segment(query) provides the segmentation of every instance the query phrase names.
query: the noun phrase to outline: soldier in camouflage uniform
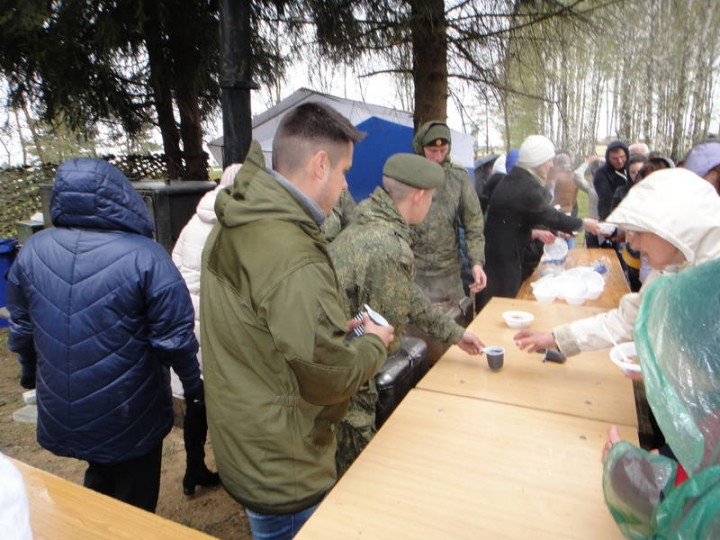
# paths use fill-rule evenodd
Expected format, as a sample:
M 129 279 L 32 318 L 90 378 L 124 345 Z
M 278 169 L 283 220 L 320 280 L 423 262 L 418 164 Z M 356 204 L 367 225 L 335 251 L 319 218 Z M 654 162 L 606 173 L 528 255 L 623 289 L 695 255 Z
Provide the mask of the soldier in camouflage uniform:
M 480 292 L 486 285 L 486 277 L 483 267 L 485 260 L 484 248 L 485 242 L 483 233 L 484 225 L 480 203 L 466 170 L 451 163 L 450 158 L 451 134 L 447 125 L 438 121 L 431 121 L 423 125 L 416 134 L 413 141 L 413 150 L 419 155 L 441 165 L 444 172 L 445 182 L 436 192 L 426 219 L 420 224 L 412 227 L 413 251 L 415 257 L 416 281 L 434 303 L 458 302 L 465 297 L 461 275 L 462 270 L 458 226 L 462 226 L 465 232 L 468 259 L 471 267 L 472 279 L 469 288 L 471 295 Z
M 326 217 L 322 227 L 326 240 L 330 242 L 349 224 L 356 205 L 356 203 L 352 195 L 349 191 L 342 191 L 339 199 L 330 215 Z
M 413 154 L 396 154 L 386 161 L 383 171 L 383 187 L 377 187 L 369 197 L 357 206 L 352 223 L 330 244 L 329 249 L 339 282 L 347 297 L 346 314 L 349 318 L 361 311 L 364 303 L 381 313 L 396 330 L 394 340 L 389 347 L 389 355 L 398 350 L 404 326 L 409 323 L 437 339 L 449 344 L 456 343 L 469 354 L 479 354 L 484 346 L 477 336 L 467 331 L 435 307 L 413 280 L 413 254 L 409 245 L 410 237 L 409 224 L 421 223 L 430 206 L 435 188 L 443 183 L 444 175 L 440 166 Z M 336 459 L 339 476 L 353 462 L 375 433 L 375 408 L 378 397 L 374 377 L 351 400 L 348 412 L 339 427 Z

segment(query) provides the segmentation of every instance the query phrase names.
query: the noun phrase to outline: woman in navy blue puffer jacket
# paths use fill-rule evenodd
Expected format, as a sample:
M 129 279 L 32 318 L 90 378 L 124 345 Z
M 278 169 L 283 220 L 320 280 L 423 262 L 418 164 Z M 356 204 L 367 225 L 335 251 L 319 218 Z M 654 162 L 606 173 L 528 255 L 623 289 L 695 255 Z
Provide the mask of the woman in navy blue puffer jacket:
M 193 308 L 186 285 L 166 251 L 152 239 L 153 227 L 146 205 L 132 185 L 118 169 L 103 160 L 82 158 L 64 162 L 58 169 L 52 195 L 51 216 L 54 227 L 31 236 L 20 251 L 8 274 L 8 308 L 11 313 L 9 347 L 20 356 L 23 387 L 37 387 L 38 423 L 38 443 L 53 453 L 89 461 L 84 485 L 153 512 L 158 498 L 162 441 L 174 423 L 168 367 L 172 365 L 182 381 L 186 395 L 202 399 L 202 384 L 198 367 Z

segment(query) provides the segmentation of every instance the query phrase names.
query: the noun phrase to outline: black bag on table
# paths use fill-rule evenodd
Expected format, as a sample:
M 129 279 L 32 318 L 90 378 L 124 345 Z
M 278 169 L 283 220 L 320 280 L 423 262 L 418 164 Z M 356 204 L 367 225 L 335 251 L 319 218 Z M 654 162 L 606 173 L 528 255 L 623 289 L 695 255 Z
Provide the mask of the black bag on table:
M 427 353 L 427 344 L 422 339 L 408 336 L 402 336 L 400 349 L 388 358 L 385 364 L 376 375 L 375 381 L 378 393 L 378 400 L 376 406 L 376 427 L 378 430 L 405 396 L 427 372 L 429 368 Z

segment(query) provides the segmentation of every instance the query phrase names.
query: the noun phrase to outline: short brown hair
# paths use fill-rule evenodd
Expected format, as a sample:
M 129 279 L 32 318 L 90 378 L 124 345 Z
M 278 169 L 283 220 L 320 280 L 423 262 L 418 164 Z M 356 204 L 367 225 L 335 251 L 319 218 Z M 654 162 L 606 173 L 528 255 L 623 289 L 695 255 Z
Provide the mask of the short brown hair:
M 272 167 L 276 170 L 282 169 L 291 170 L 301 166 L 310 155 L 320 149 L 326 150 L 332 163 L 336 162 L 345 152 L 348 143 L 354 143 L 360 141 L 365 135 L 355 128 L 347 118 L 331 107 L 317 102 L 309 102 L 298 106 L 286 114 L 279 125 L 273 142 L 272 157 Z

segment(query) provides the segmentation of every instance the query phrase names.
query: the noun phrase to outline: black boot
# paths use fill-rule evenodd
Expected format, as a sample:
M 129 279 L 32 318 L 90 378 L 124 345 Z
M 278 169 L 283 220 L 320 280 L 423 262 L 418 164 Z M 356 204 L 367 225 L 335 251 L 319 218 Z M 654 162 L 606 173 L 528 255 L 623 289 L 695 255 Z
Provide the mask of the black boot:
M 220 485 L 219 473 L 210 471 L 204 463 L 205 453 L 204 447 L 207 435 L 207 422 L 205 405 L 202 400 L 187 399 L 186 404 L 186 410 L 183 437 L 186 451 L 186 470 L 183 480 L 183 491 L 185 495 L 194 495 L 196 486 L 211 487 Z

